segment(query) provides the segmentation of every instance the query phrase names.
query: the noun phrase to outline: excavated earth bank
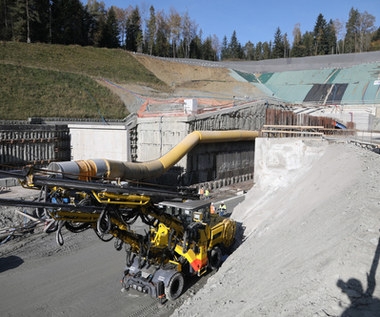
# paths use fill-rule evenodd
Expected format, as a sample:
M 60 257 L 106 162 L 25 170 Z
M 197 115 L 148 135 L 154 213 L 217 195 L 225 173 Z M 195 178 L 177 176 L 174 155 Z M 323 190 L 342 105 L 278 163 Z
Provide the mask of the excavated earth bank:
M 376 287 L 380 276 L 378 265 L 380 254 L 380 155 L 346 144 L 320 145 L 319 154 L 302 166 L 297 166 L 297 160 L 288 157 L 288 169 L 281 169 L 281 161 L 275 162 L 269 160 L 266 166 L 262 167 L 260 180 L 248 193 L 245 201 L 235 208 L 232 217 L 245 226 L 245 241 L 223 264 L 217 273 L 211 277 L 203 288 L 174 312 L 173 316 L 380 316 L 380 286 Z

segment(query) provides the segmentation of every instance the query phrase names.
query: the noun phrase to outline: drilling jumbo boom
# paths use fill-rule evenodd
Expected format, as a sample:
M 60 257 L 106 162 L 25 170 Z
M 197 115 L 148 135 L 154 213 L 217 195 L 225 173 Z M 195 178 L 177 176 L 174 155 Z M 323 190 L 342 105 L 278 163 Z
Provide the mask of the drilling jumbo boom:
M 19 178 L 22 185 L 27 188 L 39 190 L 40 194 L 38 200 L 29 202 L 21 200 L 0 199 L 0 205 L 31 207 L 35 209 L 35 216 L 51 222 L 47 230 L 56 232 L 57 243 L 63 245 L 62 227 L 72 232 L 78 233 L 88 229 L 93 229 L 100 239 L 107 242 L 115 238 L 114 247 L 120 251 L 125 244 L 126 260 L 122 283 L 124 289 L 132 288 L 162 300 L 166 298 L 172 301 L 181 295 L 184 285 L 184 275 L 201 275 L 209 269 L 217 269 L 221 264 L 223 253 L 227 253 L 235 240 L 236 224 L 233 220 L 210 213 L 210 202 L 200 199 L 194 188 L 186 187 L 170 188 L 156 185 L 152 186 L 137 181 L 156 177 L 164 173 L 177 162 L 197 144 L 204 142 L 225 142 L 255 140 L 259 133 L 252 131 L 232 131 L 204 132 L 195 131 L 160 159 L 144 163 L 136 163 L 105 160 L 97 160 L 62 162 L 51 163 L 45 170 L 27 166 L 22 174 L 2 171 L 0 173 Z M 132 230 L 132 226 L 138 218 L 149 227 L 144 234 Z

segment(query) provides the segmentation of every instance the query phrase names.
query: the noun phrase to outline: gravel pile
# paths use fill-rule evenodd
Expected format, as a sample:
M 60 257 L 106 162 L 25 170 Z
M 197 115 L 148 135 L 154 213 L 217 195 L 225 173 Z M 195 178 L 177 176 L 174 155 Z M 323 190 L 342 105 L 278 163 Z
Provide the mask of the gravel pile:
M 272 188 L 265 186 L 254 186 L 247 195 L 246 200 L 238 206 L 231 216 L 245 226 L 245 241 L 223 264 L 219 271 L 209 279 L 206 286 L 174 312 L 174 316 L 379 316 L 380 308 L 380 287 L 376 287 L 380 276 L 378 265 L 380 254 L 380 155 L 349 145 L 331 144 L 325 148 L 323 154 L 307 169 L 300 168 L 298 173 L 281 171 L 284 186 L 277 182 Z M 261 184 L 267 184 L 274 180 L 278 171 L 274 170 L 272 174 L 265 174 L 266 180 Z

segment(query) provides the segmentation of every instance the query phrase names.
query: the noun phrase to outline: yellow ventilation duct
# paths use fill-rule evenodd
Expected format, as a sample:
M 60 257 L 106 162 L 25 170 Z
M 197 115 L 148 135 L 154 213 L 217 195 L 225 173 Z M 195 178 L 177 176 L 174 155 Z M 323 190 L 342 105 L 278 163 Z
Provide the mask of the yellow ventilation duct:
M 99 177 L 118 178 L 122 180 L 132 179 L 137 180 L 154 178 L 160 176 L 172 167 L 180 160 L 193 148 L 198 144 L 203 143 L 217 143 L 226 142 L 251 141 L 260 135 L 258 131 L 231 130 L 229 131 L 195 131 L 189 134 L 171 150 L 160 158 L 152 161 L 138 163 L 136 162 L 127 162 L 102 159 L 74 161 L 68 162 L 54 162 L 49 165 L 48 169 L 61 173 L 62 177 L 83 180 L 89 180 L 93 177 Z

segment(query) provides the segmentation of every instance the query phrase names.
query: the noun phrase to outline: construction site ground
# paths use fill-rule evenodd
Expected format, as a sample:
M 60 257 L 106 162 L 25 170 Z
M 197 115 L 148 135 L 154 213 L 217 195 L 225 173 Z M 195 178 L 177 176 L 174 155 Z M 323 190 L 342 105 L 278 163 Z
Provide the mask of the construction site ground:
M 253 99 L 265 96 L 258 88 L 247 82 L 241 82 L 230 76 L 230 71 L 226 68 L 215 68 L 198 66 L 166 61 L 142 55 L 134 55 L 139 61 L 157 77 L 168 85 L 169 88 L 162 89 L 156 88 L 156 89 L 137 84 L 118 84 L 115 86 L 101 80 L 98 82 L 108 87 L 121 98 L 131 113 L 138 111 L 143 103 L 145 97 L 165 99 L 176 97 L 203 98 L 208 98 L 220 101 L 239 99 Z
M 244 201 L 235 208 L 232 217 L 239 222 L 244 230 L 244 241 L 233 254 L 228 257 L 218 271 L 190 282 L 190 288 L 175 302 L 169 302 L 162 306 L 148 296 L 133 291 L 122 293 L 120 283 L 125 254 L 114 249 L 113 242 L 105 243 L 98 240 L 94 232 L 90 231 L 80 234 L 64 234 L 65 244 L 61 247 L 56 246 L 54 234 L 32 234 L 8 242 L 0 246 L 0 296 L 1 300 L 0 311 L 2 316 L 81 316 L 85 315 L 100 316 L 168 316 L 174 312 L 174 316 L 345 316 L 378 316 L 380 305 L 379 271 L 380 203 L 380 155 L 349 144 L 331 144 L 321 149 L 320 157 L 309 166 L 289 171 L 274 169 L 248 192 Z

